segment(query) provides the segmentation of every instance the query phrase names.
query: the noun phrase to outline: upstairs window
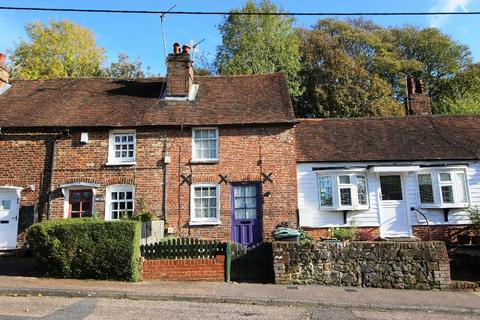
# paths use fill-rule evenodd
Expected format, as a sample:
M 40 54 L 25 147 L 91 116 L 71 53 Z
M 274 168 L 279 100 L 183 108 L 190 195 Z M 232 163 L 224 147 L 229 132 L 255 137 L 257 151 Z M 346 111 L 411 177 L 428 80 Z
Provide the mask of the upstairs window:
M 368 208 L 367 178 L 365 174 L 355 173 L 343 173 L 327 174 L 319 173 L 318 179 L 319 199 L 320 209 L 329 210 L 360 210 Z
M 192 131 L 192 160 L 194 161 L 201 162 L 218 161 L 219 157 L 218 146 L 218 128 L 193 128 Z
M 122 130 L 120 131 L 114 130 L 110 132 L 109 143 L 109 154 L 108 163 L 113 165 L 118 164 L 135 164 L 136 142 L 136 134 L 134 130 Z
M 417 174 L 418 191 L 420 204 L 424 207 L 465 207 L 469 205 L 467 184 L 466 181 L 466 176 L 464 171 L 458 171 L 453 170 L 449 171 L 436 171 L 421 173 Z

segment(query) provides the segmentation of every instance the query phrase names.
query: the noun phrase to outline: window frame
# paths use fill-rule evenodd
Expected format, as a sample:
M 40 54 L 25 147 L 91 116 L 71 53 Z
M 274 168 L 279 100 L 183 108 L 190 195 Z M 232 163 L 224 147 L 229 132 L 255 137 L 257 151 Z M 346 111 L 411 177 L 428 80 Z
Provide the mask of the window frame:
M 190 186 L 190 225 L 218 225 L 221 223 L 220 210 L 221 203 L 220 202 L 220 185 L 213 183 L 195 183 Z M 216 188 L 216 218 L 195 218 L 195 200 L 196 199 L 195 194 L 195 188 L 202 188 L 201 187 Z
M 192 130 L 192 138 L 191 142 L 192 144 L 192 148 L 191 152 L 192 152 L 191 162 L 194 163 L 215 163 L 219 161 L 219 129 L 216 127 L 193 127 Z M 195 132 L 199 130 L 215 130 L 216 149 L 216 153 L 215 158 L 196 158 L 195 153 L 196 142 L 195 139 Z
M 370 198 L 368 184 L 368 174 L 364 170 L 360 171 L 338 171 L 334 172 L 330 171 L 317 171 L 317 185 L 318 207 L 320 211 L 349 211 L 368 210 L 370 207 Z M 321 206 L 320 179 L 321 177 L 330 177 L 332 185 L 332 206 Z M 357 176 L 363 176 L 365 180 L 366 205 L 361 204 L 358 195 Z M 351 197 L 351 205 L 341 205 L 341 189 L 349 189 Z M 349 176 L 350 184 L 340 183 L 340 176 Z
M 417 201 L 420 208 L 467 208 L 470 204 L 470 195 L 468 181 L 468 176 L 466 170 L 462 168 L 456 168 L 446 169 L 444 168 L 440 170 L 421 170 L 416 173 L 416 185 Z M 434 203 L 421 203 L 420 188 L 418 180 L 418 175 L 429 174 L 431 175 L 433 192 Z M 442 191 L 442 186 L 451 186 L 452 188 L 453 203 L 448 202 L 444 202 Z M 462 183 L 466 194 L 466 202 L 461 202 L 462 197 L 459 193 L 464 191 L 459 188 L 459 183 Z M 450 181 L 441 181 L 440 175 L 446 173 L 450 174 Z M 464 181 L 458 181 L 458 175 L 460 172 L 463 175 Z
M 82 198 L 82 193 L 86 192 L 90 193 L 90 214 L 86 217 L 90 218 L 94 216 L 94 193 L 92 189 L 69 189 L 68 192 L 69 195 L 68 200 L 68 218 L 84 218 L 82 210 L 82 203 L 86 202 L 87 201 L 82 201 L 81 196 Z M 72 194 L 75 193 L 80 193 L 80 199 L 79 216 L 77 217 L 72 217 L 72 198 L 73 200 Z
M 105 205 L 105 220 L 114 221 L 121 219 L 119 218 L 121 217 L 115 218 L 113 218 L 112 213 L 111 205 L 112 205 L 111 193 L 114 192 L 132 192 L 132 215 L 136 214 L 135 213 L 135 204 L 136 200 L 135 196 L 135 187 L 134 185 L 122 184 L 117 184 L 113 185 L 110 185 L 106 187 Z
M 109 135 L 108 156 L 107 165 L 135 165 L 136 163 L 137 140 L 136 129 L 123 129 L 121 130 L 110 130 Z M 133 153 L 133 157 L 121 158 L 115 157 L 115 135 L 133 135 L 133 147 L 134 145 Z

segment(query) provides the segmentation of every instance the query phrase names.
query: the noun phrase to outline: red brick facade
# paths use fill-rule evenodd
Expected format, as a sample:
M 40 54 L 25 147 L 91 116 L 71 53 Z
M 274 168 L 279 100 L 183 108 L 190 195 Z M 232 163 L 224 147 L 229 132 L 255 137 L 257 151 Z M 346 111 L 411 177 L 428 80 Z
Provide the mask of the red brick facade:
M 296 226 L 296 193 L 295 140 L 292 126 L 271 125 L 267 126 L 219 127 L 219 162 L 210 164 L 192 164 L 192 128 L 136 128 L 136 165 L 124 166 L 106 166 L 108 158 L 109 129 L 72 130 L 61 136 L 57 133 L 24 133 L 13 131 L 0 135 L 1 159 L 3 176 L 0 184 L 23 187 L 20 206 L 34 205 L 40 218 L 64 218 L 65 199 L 60 186 L 73 183 L 98 183 L 95 199 L 95 213 L 101 217 L 105 217 L 105 195 L 107 186 L 118 184 L 135 185 L 136 206 L 141 199 L 147 208 L 160 217 L 165 217 L 168 227 L 173 229 L 174 235 L 223 240 L 231 240 L 230 223 L 231 215 L 230 201 L 231 183 L 245 181 L 260 182 L 263 196 L 263 237 L 268 240 L 274 227 L 282 221 L 287 221 Z M 220 225 L 190 226 L 190 185 L 182 182 L 181 175 L 191 175 L 192 183 L 215 183 L 220 185 Z M 50 173 L 53 138 L 57 137 L 52 180 L 51 207 L 48 211 L 48 192 L 50 188 Z M 164 158 L 167 154 L 171 160 L 166 166 L 167 177 L 166 182 L 167 199 L 165 213 L 163 204 Z M 80 144 L 80 132 L 89 132 L 88 144 Z M 273 181 L 263 181 L 261 173 L 272 174 Z M 221 182 L 220 175 L 227 177 L 229 183 Z M 35 185 L 33 192 L 28 186 Z
M 142 259 L 141 268 L 141 276 L 142 280 L 196 281 L 224 281 L 225 275 L 225 256 L 220 255 L 213 259 L 171 259 L 149 260 Z

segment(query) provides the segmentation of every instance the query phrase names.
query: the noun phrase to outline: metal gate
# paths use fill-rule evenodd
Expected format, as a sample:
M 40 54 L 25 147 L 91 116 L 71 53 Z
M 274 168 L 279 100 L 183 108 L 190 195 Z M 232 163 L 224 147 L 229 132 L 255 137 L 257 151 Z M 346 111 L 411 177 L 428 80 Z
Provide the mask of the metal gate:
M 235 243 L 231 243 L 227 244 L 226 249 L 227 258 L 226 260 L 227 266 L 226 270 L 227 276 L 227 281 L 267 283 L 274 283 L 273 259 L 271 243 L 264 242 L 250 247 Z

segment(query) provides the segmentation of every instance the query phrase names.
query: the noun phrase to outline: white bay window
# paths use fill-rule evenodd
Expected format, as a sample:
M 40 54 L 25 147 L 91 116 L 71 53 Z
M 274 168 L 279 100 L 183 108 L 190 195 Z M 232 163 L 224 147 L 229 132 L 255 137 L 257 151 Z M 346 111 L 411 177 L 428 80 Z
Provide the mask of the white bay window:
M 417 173 L 418 196 L 421 207 L 430 208 L 445 208 L 466 207 L 469 205 L 468 192 L 466 180 L 466 175 L 464 171 L 456 170 L 444 170 L 440 171 L 426 171 Z
M 366 174 L 359 172 L 338 172 L 334 173 L 330 172 L 326 173 L 322 172 L 318 172 L 318 179 L 319 199 L 320 209 L 325 210 L 363 210 L 368 209 L 369 204 L 368 202 L 367 179 Z

